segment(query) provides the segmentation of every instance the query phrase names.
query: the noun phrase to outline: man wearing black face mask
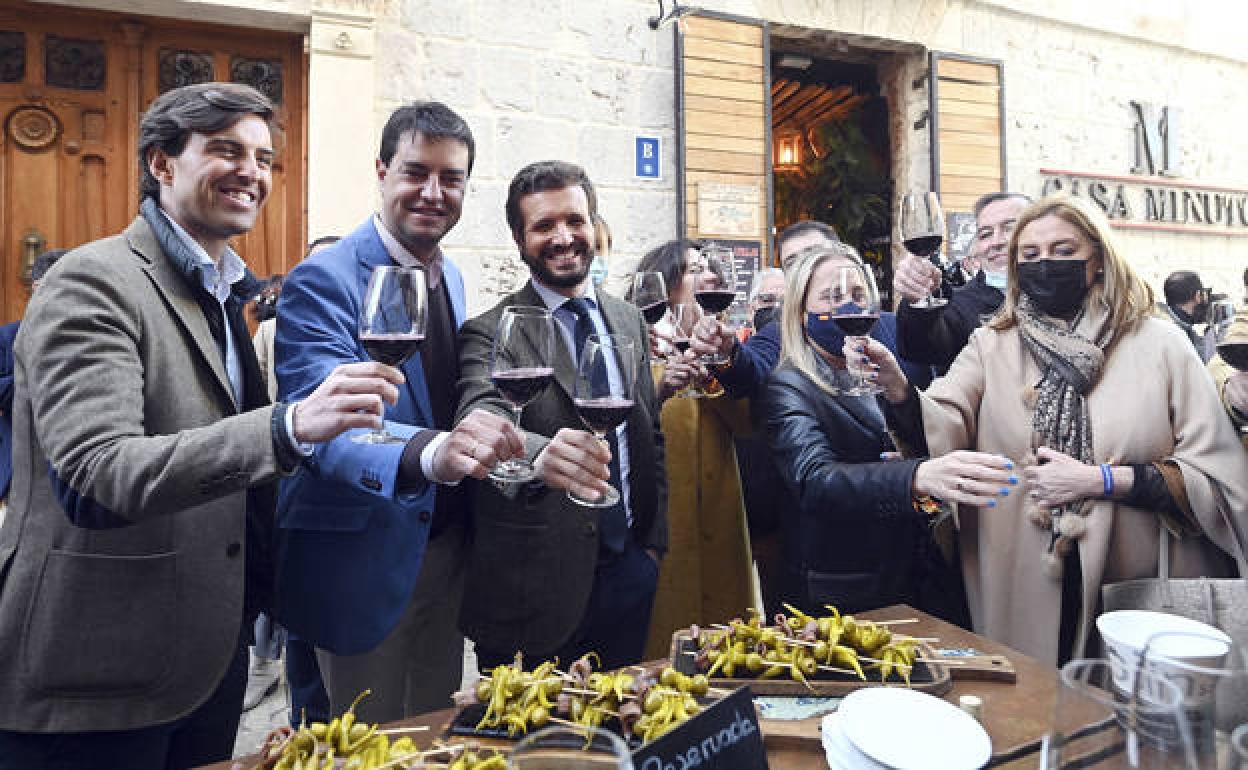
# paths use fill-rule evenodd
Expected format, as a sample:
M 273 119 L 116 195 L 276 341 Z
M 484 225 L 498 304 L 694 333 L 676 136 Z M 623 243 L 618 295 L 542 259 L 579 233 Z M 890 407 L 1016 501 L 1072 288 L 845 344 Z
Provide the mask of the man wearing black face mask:
M 1210 304 L 1210 290 L 1204 287 L 1200 276 L 1192 271 L 1176 271 L 1168 276 L 1163 287 L 1166 300 L 1164 307 L 1168 315 L 1187 335 L 1203 361 L 1207 361 L 1208 357 L 1202 336 L 1195 331 L 1194 325 L 1207 323 Z

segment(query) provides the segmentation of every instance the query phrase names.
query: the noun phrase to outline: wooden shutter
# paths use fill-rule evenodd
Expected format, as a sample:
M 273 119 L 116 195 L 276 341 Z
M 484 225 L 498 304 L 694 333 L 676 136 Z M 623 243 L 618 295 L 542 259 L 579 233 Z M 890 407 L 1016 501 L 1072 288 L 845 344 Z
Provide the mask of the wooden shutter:
M 932 52 L 931 57 L 931 78 L 930 99 L 933 190 L 940 192 L 945 211 L 970 211 L 976 199 L 983 194 L 1007 189 L 1005 158 L 1004 83 L 1001 62 Z
M 765 22 L 706 13 L 685 17 L 677 34 L 681 164 L 684 170 L 682 231 L 689 237 L 755 240 L 761 243 L 760 263 L 768 264 L 770 224 L 770 98 L 768 84 L 766 31 Z M 711 221 L 699 221 L 700 186 L 730 185 L 720 193 L 755 191 L 743 199 L 752 201 L 752 225 L 749 232 L 725 232 Z M 721 211 L 741 214 L 741 201 L 726 201 Z

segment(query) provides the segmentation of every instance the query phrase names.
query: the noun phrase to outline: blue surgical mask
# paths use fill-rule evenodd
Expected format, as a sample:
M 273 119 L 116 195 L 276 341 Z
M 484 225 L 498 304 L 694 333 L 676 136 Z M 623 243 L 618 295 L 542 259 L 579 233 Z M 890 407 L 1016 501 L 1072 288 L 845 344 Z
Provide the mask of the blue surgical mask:
M 1007 285 L 1008 273 L 1004 272 L 995 272 L 984 270 L 984 278 L 987 285 L 1002 291 L 1005 291 Z
M 811 341 L 828 354 L 839 357 L 843 357 L 843 349 L 846 335 L 844 331 L 835 321 L 835 316 L 829 313 L 807 313 L 806 326 L 806 332 Z

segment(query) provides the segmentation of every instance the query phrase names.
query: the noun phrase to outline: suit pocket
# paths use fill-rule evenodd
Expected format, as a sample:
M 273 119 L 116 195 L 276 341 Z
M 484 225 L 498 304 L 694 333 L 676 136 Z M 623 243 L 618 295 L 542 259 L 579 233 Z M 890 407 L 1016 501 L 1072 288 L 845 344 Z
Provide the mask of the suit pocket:
M 369 526 L 374 508 L 390 504 L 385 499 L 358 493 L 337 482 L 323 481 L 303 471 L 298 477 L 283 483 L 277 518 L 278 528 L 333 532 L 361 532 Z
M 87 695 L 109 695 L 121 692 L 141 692 L 157 686 L 170 670 L 177 654 L 172 645 L 175 637 L 177 576 L 175 553 L 134 556 L 94 555 L 55 550 L 50 551 L 33 600 L 26 636 L 25 668 L 34 686 L 46 692 Z

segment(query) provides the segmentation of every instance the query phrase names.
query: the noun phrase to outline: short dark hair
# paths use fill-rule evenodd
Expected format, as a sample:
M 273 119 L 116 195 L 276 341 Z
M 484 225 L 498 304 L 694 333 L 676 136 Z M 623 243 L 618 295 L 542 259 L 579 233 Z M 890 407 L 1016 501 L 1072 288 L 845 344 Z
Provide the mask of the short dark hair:
M 1017 199 L 1029 204 L 1033 202 L 1031 197 L 1023 193 L 1004 191 L 986 193 L 979 197 L 973 205 L 972 210 L 974 216 L 977 220 L 983 209 L 992 204 L 998 202 L 1011 199 Z
M 211 82 L 185 86 L 165 92 L 154 101 L 142 118 L 139 129 L 138 155 L 140 167 L 140 198 L 158 198 L 160 185 L 148 168 L 150 150 L 158 148 L 171 157 L 179 157 L 193 133 L 212 133 L 231 127 L 248 114 L 263 118 L 273 131 L 275 108 L 269 99 L 251 86 L 234 83 Z
M 831 243 L 841 243 L 842 241 L 836 229 L 831 225 L 823 222 L 812 220 L 801 220 L 786 227 L 776 236 L 776 251 L 777 257 L 783 250 L 783 245 L 790 239 L 809 233 L 817 233 L 821 235 Z
M 687 268 L 687 256 L 690 249 L 699 250 L 700 242 L 687 239 L 677 239 L 668 241 L 648 251 L 641 259 L 636 269 L 636 273 L 647 272 L 660 272 L 663 276 L 665 285 L 670 296 L 673 287 L 681 281 Z M 626 299 L 632 300 L 632 286 L 626 292 Z
M 585 171 L 580 166 L 562 161 L 552 160 L 532 163 L 517 172 L 510 183 L 505 208 L 507 223 L 517 241 L 524 230 L 519 204 L 521 199 L 527 195 L 575 186 L 580 186 L 586 195 L 591 218 L 597 215 L 597 202 L 595 190 Z
M 409 134 L 419 134 L 427 139 L 438 140 L 450 139 L 463 143 L 468 148 L 468 163 L 467 172 L 471 174 L 475 158 L 475 141 L 469 125 L 456 113 L 443 103 L 434 101 L 420 101 L 399 108 L 392 113 L 382 132 L 378 158 L 388 167 L 402 138 Z
M 1192 271 L 1177 271 L 1170 274 L 1164 282 L 1163 289 L 1167 305 L 1172 307 L 1190 301 L 1200 292 L 1204 290 L 1203 282 L 1198 274 Z
M 31 277 L 32 281 L 37 281 L 42 280 L 47 273 L 61 257 L 68 253 L 69 249 L 54 249 L 43 252 L 34 260 L 31 270 Z

